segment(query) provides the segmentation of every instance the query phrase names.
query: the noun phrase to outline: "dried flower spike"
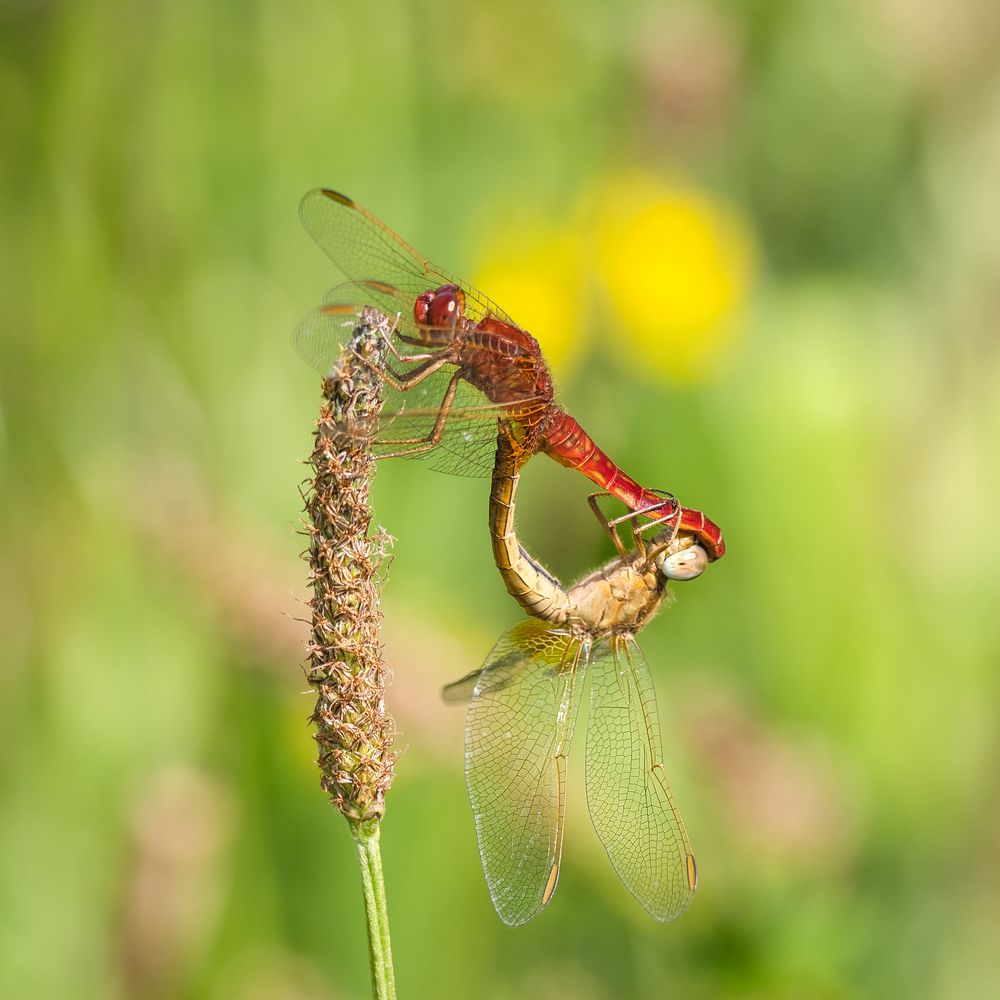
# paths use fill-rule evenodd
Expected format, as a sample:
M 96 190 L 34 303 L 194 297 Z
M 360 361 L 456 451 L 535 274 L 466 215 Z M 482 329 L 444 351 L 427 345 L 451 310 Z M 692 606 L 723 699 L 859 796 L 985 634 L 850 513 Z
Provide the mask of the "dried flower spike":
M 310 464 L 315 475 L 305 496 L 308 521 L 312 628 L 308 651 L 307 679 L 318 695 L 313 715 L 323 787 L 335 805 L 353 824 L 379 820 L 384 812 L 384 795 L 392 780 L 395 756 L 392 751 L 394 724 L 385 707 L 386 670 L 378 637 L 382 617 L 379 605 L 380 573 L 391 538 L 381 528 L 369 535 L 371 516 L 369 489 L 375 465 L 366 428 L 374 433 L 382 403 L 380 381 L 376 373 L 384 362 L 387 340 L 386 318 L 367 308 L 333 371 L 323 380 L 323 401 L 316 425 Z

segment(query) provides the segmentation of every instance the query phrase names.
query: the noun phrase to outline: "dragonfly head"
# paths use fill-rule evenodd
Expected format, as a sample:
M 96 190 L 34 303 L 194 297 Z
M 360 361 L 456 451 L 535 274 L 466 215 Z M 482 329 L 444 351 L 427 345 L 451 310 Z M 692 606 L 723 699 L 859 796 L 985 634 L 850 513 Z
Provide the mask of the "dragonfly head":
M 694 579 L 701 575 L 707 567 L 709 560 L 706 551 L 692 539 L 690 535 L 680 535 L 673 543 L 656 556 L 656 566 L 667 579 L 682 581 Z M 676 543 L 680 543 L 683 547 L 678 548 Z
M 418 325 L 445 330 L 454 329 L 459 319 L 463 316 L 465 307 L 465 294 L 459 286 L 452 284 L 446 284 L 433 291 L 427 291 L 418 296 L 414 308 L 414 317 Z

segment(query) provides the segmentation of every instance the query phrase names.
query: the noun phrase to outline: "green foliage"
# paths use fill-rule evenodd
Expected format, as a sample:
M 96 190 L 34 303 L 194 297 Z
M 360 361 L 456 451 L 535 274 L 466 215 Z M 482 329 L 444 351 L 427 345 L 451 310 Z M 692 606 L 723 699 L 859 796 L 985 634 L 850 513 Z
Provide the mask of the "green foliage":
M 376 517 L 398 540 L 383 603 L 401 755 L 381 834 L 401 996 L 984 997 L 995 993 L 1000 912 L 997 764 L 1000 373 L 998 297 L 996 19 L 896 3 L 829 11 L 817 4 L 487 4 L 131 4 L 8 4 L 0 28 L 3 332 L 0 336 L 0 718 L 0 994 L 14 996 L 365 996 L 368 977 L 361 894 L 349 831 L 318 787 L 301 663 L 306 591 L 297 494 L 321 387 L 288 346 L 293 325 L 339 278 L 297 225 L 298 197 L 320 183 L 347 190 L 441 264 L 473 278 L 506 219 L 531 217 L 544 232 L 569 228 L 589 255 L 586 207 L 618 172 L 632 167 L 706 192 L 738 213 L 758 248 L 758 282 L 703 376 L 680 383 L 643 362 L 586 267 L 579 339 L 561 382 L 566 404 L 629 472 L 704 509 L 724 527 L 730 552 L 646 631 L 642 642 L 655 675 L 672 782 L 698 857 L 701 887 L 678 924 L 655 926 L 614 878 L 572 785 L 563 879 L 551 907 L 531 925 L 512 933 L 493 914 L 480 868 L 461 768 L 462 712 L 439 705 L 438 689 L 480 664 L 499 632 L 519 617 L 490 563 L 485 482 L 438 476 L 412 462 L 385 463 L 374 484 Z M 526 470 L 518 526 L 533 550 L 568 581 L 610 555 L 572 474 L 538 458 Z

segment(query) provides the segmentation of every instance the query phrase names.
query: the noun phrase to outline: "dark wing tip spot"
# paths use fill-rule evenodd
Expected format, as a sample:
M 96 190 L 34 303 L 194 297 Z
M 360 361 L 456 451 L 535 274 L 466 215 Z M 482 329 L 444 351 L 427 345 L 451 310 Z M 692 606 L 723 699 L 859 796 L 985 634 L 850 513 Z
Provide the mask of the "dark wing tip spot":
M 345 195 L 331 189 L 327 189 L 320 189 L 322 194 L 329 199 L 335 201 L 348 207 L 352 207 L 356 206 L 352 199 Z

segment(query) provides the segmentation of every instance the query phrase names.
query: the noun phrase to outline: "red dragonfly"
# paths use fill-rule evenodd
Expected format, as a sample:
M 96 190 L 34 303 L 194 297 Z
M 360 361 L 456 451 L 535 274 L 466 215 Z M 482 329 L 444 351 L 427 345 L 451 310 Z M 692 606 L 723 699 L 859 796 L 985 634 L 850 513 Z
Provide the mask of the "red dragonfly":
M 596 444 L 575 419 L 556 404 L 553 381 L 536 339 L 483 294 L 431 263 L 372 214 L 345 195 L 326 189 L 314 189 L 303 198 L 299 213 L 306 230 L 350 281 L 331 290 L 321 307 L 307 316 L 295 331 L 295 345 L 305 360 L 326 374 L 350 336 L 361 305 L 373 305 L 389 317 L 399 317 L 388 345 L 399 372 L 389 364 L 379 371 L 387 399 L 374 448 L 382 456 L 431 456 L 433 468 L 464 475 L 489 475 L 498 415 L 515 427 L 526 455 L 544 452 L 563 465 L 574 468 L 634 510 L 655 521 L 671 519 L 680 530 L 695 535 L 712 561 L 726 552 L 721 530 L 699 510 L 680 507 L 669 494 L 643 487 L 618 467 Z
M 559 878 L 565 822 L 567 763 L 584 685 L 589 684 L 590 704 L 585 757 L 587 801 L 593 824 L 621 881 L 653 917 L 662 921 L 674 919 L 686 909 L 696 888 L 697 871 L 692 848 L 665 772 L 652 679 L 635 636 L 663 605 L 668 580 L 692 580 L 705 569 L 709 558 L 693 536 L 668 527 L 646 542 L 632 517 L 635 551 L 626 552 L 567 590 L 519 545 L 514 526 L 515 498 L 523 456 L 501 427 L 489 507 L 494 557 L 507 589 L 532 618 L 515 625 L 500 638 L 481 669 L 444 689 L 446 700 L 468 702 L 465 747 L 466 773 L 483 867 L 494 906 L 504 923 L 517 926 L 534 918 L 551 900 Z

